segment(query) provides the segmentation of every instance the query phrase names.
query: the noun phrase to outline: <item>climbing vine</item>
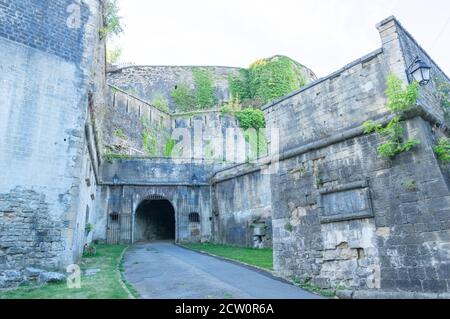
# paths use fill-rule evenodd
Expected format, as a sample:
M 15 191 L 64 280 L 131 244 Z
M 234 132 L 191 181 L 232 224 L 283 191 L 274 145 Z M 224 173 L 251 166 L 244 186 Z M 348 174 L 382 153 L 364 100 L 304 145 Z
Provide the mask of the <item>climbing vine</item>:
M 244 130 L 244 136 L 245 140 L 249 143 L 250 147 L 250 153 L 247 160 L 252 160 L 257 158 L 262 155 L 266 155 L 268 147 L 264 129 L 266 125 L 264 114 L 261 110 L 252 108 L 248 108 L 234 113 L 239 123 L 239 127 Z
M 167 157 L 172 157 L 173 151 L 176 144 L 176 140 L 169 138 L 166 143 L 164 151 L 164 156 Z
M 249 74 L 248 70 L 244 69 L 241 69 L 239 73 L 241 74 L 237 75 L 230 75 L 228 78 L 229 87 L 232 100 L 233 99 L 237 99 L 241 101 L 252 98 L 251 97 L 250 93 L 249 80 Z
M 142 121 L 143 129 L 142 133 L 143 145 L 143 149 L 147 155 L 152 156 L 152 157 L 157 156 L 158 153 L 157 142 L 156 136 L 147 120 L 143 116 L 141 120 Z
M 248 73 L 249 89 L 251 98 L 260 98 L 265 103 L 288 94 L 306 84 L 306 82 L 300 72 L 296 72 L 296 67 L 291 59 L 283 56 L 278 56 L 271 59 L 264 59 L 258 60 L 251 65 Z
M 194 81 L 194 89 L 191 89 L 186 83 L 182 83 L 176 86 L 172 91 L 171 95 L 178 109 L 183 112 L 187 112 L 200 109 L 205 109 L 214 107 L 217 102 L 215 91 L 214 81 L 212 73 L 206 69 L 192 68 L 192 74 Z
M 401 80 L 396 75 L 389 75 L 387 82 L 387 88 L 385 92 L 387 97 L 387 102 L 386 107 L 392 111 L 395 115 L 393 119 L 384 127 L 380 124 L 376 124 L 372 121 L 367 121 L 363 124 L 365 129 L 363 133 L 368 134 L 375 132 L 381 136 L 385 141 L 377 149 L 379 155 L 386 158 L 393 158 L 400 153 L 409 151 L 415 146 L 421 143 L 417 139 L 403 140 L 404 130 L 404 123 L 400 117 L 400 113 L 407 110 L 415 105 L 419 94 L 417 81 L 404 88 Z

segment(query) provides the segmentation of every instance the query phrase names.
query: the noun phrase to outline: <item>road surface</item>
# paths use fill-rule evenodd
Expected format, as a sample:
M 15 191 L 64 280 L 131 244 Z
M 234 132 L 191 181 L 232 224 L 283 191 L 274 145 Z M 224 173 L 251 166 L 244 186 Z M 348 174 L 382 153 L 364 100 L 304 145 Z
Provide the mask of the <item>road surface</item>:
M 264 273 L 240 265 L 188 250 L 167 242 L 137 244 L 129 248 L 125 255 L 124 263 L 125 277 L 135 288 L 140 294 L 142 298 L 149 299 L 291 299 L 316 299 L 321 297 L 303 290 L 297 287 L 276 279 Z

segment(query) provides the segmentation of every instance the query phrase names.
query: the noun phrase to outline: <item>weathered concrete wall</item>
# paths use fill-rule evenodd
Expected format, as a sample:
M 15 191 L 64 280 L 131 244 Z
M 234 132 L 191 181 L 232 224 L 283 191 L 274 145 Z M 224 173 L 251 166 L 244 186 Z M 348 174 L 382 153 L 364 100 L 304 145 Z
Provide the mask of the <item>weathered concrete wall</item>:
M 86 198 L 82 197 L 82 172 L 86 165 L 83 161 L 85 149 L 85 125 L 88 103 L 88 90 L 92 75 L 100 18 L 100 2 L 95 0 L 84 1 L 81 6 L 69 0 L 47 1 L 7 0 L 0 3 L 0 45 L 3 54 L 0 64 L 0 144 L 0 165 L 2 173 L 0 184 L 0 287 L 15 285 L 23 279 L 20 272 L 11 277 L 8 269 L 21 270 L 26 266 L 36 266 L 48 269 L 60 268 L 73 262 L 79 255 L 81 246 L 84 241 L 84 222 Z M 74 5 L 80 8 L 79 25 L 67 24 L 72 11 L 67 9 Z
M 227 180 L 223 180 L 218 182 L 212 186 L 214 214 L 214 225 L 213 232 L 215 241 L 222 244 L 228 244 L 249 247 L 272 247 L 272 213 L 270 183 L 270 176 L 258 172 Z

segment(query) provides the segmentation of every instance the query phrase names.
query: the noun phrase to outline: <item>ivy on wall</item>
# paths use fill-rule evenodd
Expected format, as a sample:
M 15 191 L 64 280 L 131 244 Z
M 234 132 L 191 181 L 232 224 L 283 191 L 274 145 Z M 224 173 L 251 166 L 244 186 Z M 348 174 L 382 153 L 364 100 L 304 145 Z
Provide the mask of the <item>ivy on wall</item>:
M 187 112 L 191 111 L 211 108 L 215 106 L 217 102 L 215 91 L 214 79 L 210 70 L 205 69 L 193 68 L 192 70 L 192 74 L 194 81 L 194 89 L 191 89 L 188 84 L 182 83 L 176 86 L 172 91 L 172 97 L 178 109 L 183 112 Z
M 229 75 L 228 80 L 229 88 L 232 99 L 236 99 L 240 101 L 243 101 L 251 98 L 250 92 L 249 79 L 249 71 L 245 69 L 241 69 L 239 72 L 239 76 L 235 75 Z
M 142 147 L 145 153 L 149 156 L 154 157 L 158 155 L 157 139 L 156 132 L 155 128 L 150 125 L 150 124 L 146 118 L 142 117 L 141 120 L 143 128 L 142 133 L 143 146 Z
M 259 98 L 265 103 L 275 99 L 279 98 L 288 94 L 303 86 L 307 82 L 302 77 L 300 72 L 296 72 L 296 67 L 291 59 L 283 56 L 278 56 L 274 58 L 258 60 L 250 66 L 248 80 L 249 80 L 250 96 L 253 98 Z
M 367 121 L 363 124 L 365 128 L 364 134 L 368 134 L 375 132 L 380 135 L 385 142 L 380 145 L 377 150 L 379 155 L 386 158 L 392 158 L 401 153 L 409 151 L 421 142 L 415 139 L 404 140 L 404 123 L 400 117 L 400 113 L 407 110 L 415 105 L 419 94 L 419 87 L 417 81 L 403 88 L 403 82 L 396 76 L 392 74 L 388 77 L 387 84 L 387 88 L 385 92 L 387 97 L 387 102 L 386 107 L 394 113 L 395 117 L 384 127 L 380 124 L 376 124 L 372 121 Z
M 285 56 L 276 56 L 271 58 L 258 60 L 251 65 L 248 70 L 242 69 L 239 75 L 229 76 L 228 81 L 232 99 L 238 99 L 243 107 L 259 107 L 273 100 L 286 95 L 298 89 L 306 84 L 306 80 L 302 73 L 303 66 Z
M 195 84 L 195 90 L 196 104 L 198 108 L 203 109 L 213 107 L 216 103 L 215 89 L 212 75 L 210 71 L 205 69 L 192 69 L 192 72 Z
M 250 146 L 250 154 L 248 154 L 247 160 L 254 160 L 263 155 L 267 155 L 268 150 L 266 137 L 264 127 L 265 129 L 266 125 L 264 114 L 260 109 L 247 108 L 241 111 L 235 112 L 234 114 L 238 120 L 239 127 L 244 130 L 244 137 L 246 141 Z
M 240 69 L 237 74 L 228 75 L 228 85 L 230 92 L 230 99 L 229 103 L 239 104 L 241 108 L 258 108 L 270 101 L 286 95 L 298 89 L 306 84 L 306 79 L 302 72 L 304 67 L 296 62 L 285 56 L 277 56 L 267 59 L 262 59 L 255 62 L 247 69 Z M 187 83 L 179 83 L 172 91 L 172 97 L 178 109 L 184 112 L 186 112 L 214 107 L 217 103 L 216 91 L 214 81 L 214 76 L 210 70 L 206 68 L 192 68 L 192 74 L 194 81 L 194 86 L 193 90 Z

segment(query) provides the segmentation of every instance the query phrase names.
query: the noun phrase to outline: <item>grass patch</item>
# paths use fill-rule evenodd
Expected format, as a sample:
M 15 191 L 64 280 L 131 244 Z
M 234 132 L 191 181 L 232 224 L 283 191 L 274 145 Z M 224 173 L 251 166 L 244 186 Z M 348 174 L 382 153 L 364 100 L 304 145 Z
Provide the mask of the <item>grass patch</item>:
M 310 292 L 315 293 L 327 298 L 332 298 L 336 297 L 337 291 L 341 289 L 340 288 L 332 289 L 323 289 L 317 286 L 310 282 L 304 282 L 299 279 L 293 276 L 292 280 L 295 284 L 296 285 L 301 288 Z
M 273 270 L 273 249 L 262 249 L 244 248 L 232 246 L 220 245 L 213 244 L 209 243 L 202 243 L 200 244 L 185 244 L 184 246 L 194 250 L 207 252 L 212 254 L 234 260 L 242 262 L 269 270 Z
M 123 269 L 122 260 L 119 260 L 122 253 L 128 246 L 122 245 L 97 245 L 96 256 L 83 257 L 79 265 L 83 273 L 87 269 L 100 269 L 100 272 L 92 276 L 81 276 L 81 289 L 69 289 L 65 282 L 56 284 L 37 285 L 31 285 L 27 287 L 22 287 L 15 290 L 4 292 L 0 292 L 0 299 L 129 299 L 127 291 L 122 286 L 120 282 L 120 275 L 119 270 Z M 135 295 L 135 291 L 130 285 L 125 282 L 131 293 Z

